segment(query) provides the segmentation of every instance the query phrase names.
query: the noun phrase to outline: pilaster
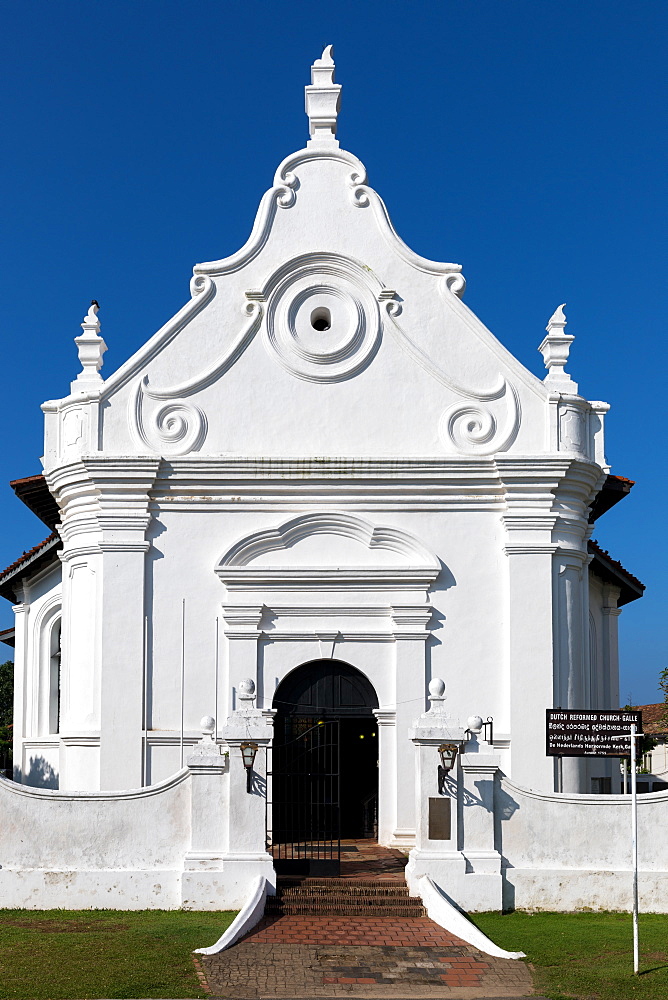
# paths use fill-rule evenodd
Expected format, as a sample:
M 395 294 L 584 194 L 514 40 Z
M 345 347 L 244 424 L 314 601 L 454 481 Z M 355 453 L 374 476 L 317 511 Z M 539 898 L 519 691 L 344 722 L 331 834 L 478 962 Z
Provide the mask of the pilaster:
M 397 746 L 396 709 L 378 709 L 373 711 L 378 726 L 379 758 L 378 797 L 378 842 L 387 846 L 393 843 L 397 825 L 397 789 L 399 781 L 397 766 L 398 759 Z M 414 772 L 412 759 L 408 762 Z M 411 786 L 414 778 L 412 775 Z
M 223 631 L 227 641 L 227 687 L 224 691 L 222 711 L 230 715 L 240 707 L 238 699 L 239 685 L 246 679 L 251 678 L 257 685 L 258 657 L 258 644 L 262 634 L 259 628 L 264 605 L 258 603 L 242 604 L 223 604 Z
M 396 765 L 396 818 L 389 845 L 402 848 L 411 847 L 415 841 L 415 770 L 406 751 L 406 741 L 415 717 L 415 690 L 424 690 L 426 683 L 426 641 L 430 634 L 428 627 L 432 616 L 432 607 L 424 604 L 407 604 L 392 606 L 393 633 L 395 644 L 395 733 L 394 748 Z
M 259 875 L 265 876 L 271 884 L 275 884 L 273 860 L 267 849 L 266 834 L 267 784 L 267 751 L 273 736 L 273 712 L 250 708 L 255 694 L 255 683 L 249 678 L 240 684 L 240 700 L 242 707 L 230 715 L 223 728 L 222 735 L 229 749 L 229 802 L 223 828 L 223 845 L 222 860 L 226 875 L 226 886 L 233 886 L 232 894 L 239 899 L 233 905 L 242 905 L 251 879 Z M 240 747 L 245 742 L 255 743 L 258 748 L 251 774 L 250 792 L 247 791 L 247 778 Z
M 459 848 L 459 817 L 457 781 L 452 772 L 446 776 L 443 772 L 438 748 L 444 743 L 453 743 L 460 747 L 465 740 L 465 732 L 447 714 L 445 707 L 445 685 L 442 680 L 435 678 L 430 682 L 430 708 L 415 721 L 408 735 L 415 747 L 415 812 L 416 820 L 415 847 L 410 851 L 406 874 L 410 887 L 423 875 L 427 874 L 443 887 L 452 879 L 458 879 L 465 874 L 465 859 Z
M 606 584 L 603 589 L 604 604 L 601 609 L 602 619 L 602 657 L 604 673 L 604 689 L 605 707 L 613 708 L 620 705 L 619 678 L 619 657 L 618 632 L 619 618 L 623 610 L 617 606 L 620 594 L 619 588 Z
M 150 493 L 160 462 L 159 457 L 113 458 L 83 456 L 79 462 L 49 472 L 49 484 L 63 511 L 61 531 L 63 539 L 63 668 L 65 709 L 61 735 L 66 738 L 72 733 L 99 733 L 99 789 L 122 789 L 142 786 L 144 670 L 145 559 L 151 544 L 145 537 L 151 518 L 148 510 Z M 90 768 L 98 768 L 97 752 L 90 754 Z M 68 744 L 64 738 L 61 751 L 67 758 Z M 94 787 L 92 776 L 83 787 Z M 65 759 L 65 774 L 70 770 Z
M 500 757 L 489 752 L 490 748 L 485 744 L 479 746 L 479 752 L 461 754 L 459 760 L 462 776 L 462 809 L 464 853 L 472 872 L 501 875 L 501 856 L 496 848 L 494 827 L 495 791 L 500 765 Z
M 511 740 L 510 748 L 511 774 L 513 780 L 527 787 L 551 790 L 553 783 L 553 766 L 551 761 L 535 749 L 543 746 L 545 709 L 552 705 L 553 684 L 552 587 L 552 561 L 556 546 L 552 541 L 552 529 L 556 519 L 551 512 L 522 506 L 518 503 L 504 516 L 507 538 L 504 549 L 508 562 L 507 612 L 508 628 L 508 704 Z
M 23 741 L 26 735 L 25 724 L 26 674 L 28 663 L 28 635 L 30 607 L 21 594 L 22 600 L 12 608 L 15 618 L 14 682 L 13 744 L 14 774 L 17 780 L 24 781 L 23 768 Z

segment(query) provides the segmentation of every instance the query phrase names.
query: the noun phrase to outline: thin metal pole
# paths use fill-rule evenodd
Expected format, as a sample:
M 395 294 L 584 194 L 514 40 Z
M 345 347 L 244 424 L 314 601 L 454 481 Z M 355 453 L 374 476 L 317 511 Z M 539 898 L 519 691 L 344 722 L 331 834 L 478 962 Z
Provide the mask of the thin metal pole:
M 147 783 L 147 756 L 148 750 L 147 746 L 148 734 L 148 616 L 144 616 L 143 650 L 143 726 L 144 730 L 142 764 L 142 784 L 144 787 Z
M 181 654 L 181 714 L 180 737 L 180 767 L 183 768 L 184 762 L 184 699 L 185 677 L 185 628 L 186 602 L 185 597 L 182 601 L 182 631 Z
M 623 760 L 623 793 L 628 795 L 628 762 L 625 757 Z
M 636 725 L 631 724 L 631 758 L 632 832 L 633 891 L 633 941 L 634 963 L 634 974 L 638 976 L 639 968 L 638 914 L 638 862 L 637 839 L 637 795 L 636 772 Z
M 219 729 L 218 722 L 219 714 L 218 709 L 219 687 L 219 618 L 216 616 L 215 627 L 215 690 L 214 703 L 215 725 L 215 740 L 217 743 Z

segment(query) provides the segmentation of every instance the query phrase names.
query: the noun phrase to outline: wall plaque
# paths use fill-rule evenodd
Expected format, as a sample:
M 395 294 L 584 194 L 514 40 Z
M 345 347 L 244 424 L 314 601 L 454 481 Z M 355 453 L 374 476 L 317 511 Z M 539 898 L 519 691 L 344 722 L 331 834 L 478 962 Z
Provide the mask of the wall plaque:
M 630 741 L 611 738 L 630 734 L 631 725 L 635 723 L 637 732 L 642 732 L 642 715 L 641 711 L 570 709 L 547 709 L 546 714 L 546 755 L 551 756 L 563 756 L 624 757 L 630 755 Z
M 450 797 L 440 797 L 438 798 L 429 798 L 429 821 L 428 836 L 430 840 L 451 840 L 451 801 Z

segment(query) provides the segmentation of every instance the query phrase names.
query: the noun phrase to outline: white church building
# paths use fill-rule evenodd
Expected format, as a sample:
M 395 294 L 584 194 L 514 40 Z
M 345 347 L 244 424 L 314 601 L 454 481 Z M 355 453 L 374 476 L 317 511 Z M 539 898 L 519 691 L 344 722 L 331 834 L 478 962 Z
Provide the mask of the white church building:
M 500 906 L 509 869 L 526 871 L 513 888 L 519 902 L 558 884 L 535 874 L 573 867 L 575 893 L 600 891 L 602 905 L 616 904 L 595 874 L 627 867 L 620 857 L 558 860 L 577 809 L 583 808 L 610 844 L 624 806 L 619 791 L 618 761 L 564 759 L 562 767 L 544 753 L 546 708 L 619 708 L 617 632 L 621 606 L 642 596 L 643 586 L 591 539 L 595 520 L 628 493 L 633 483 L 609 472 L 604 443 L 605 402 L 585 400 L 565 368 L 572 343 L 562 305 L 553 312 L 540 346 L 547 373 L 542 381 L 529 372 L 465 305 L 461 265 L 427 260 L 402 243 L 363 166 L 336 138 L 341 92 L 329 47 L 314 64 L 306 95 L 309 141 L 279 165 L 246 245 L 230 257 L 195 265 L 189 302 L 115 372 L 102 377 L 104 343 L 95 302 L 76 339 L 82 371 L 46 404 L 43 473 L 13 482 L 16 493 L 53 533 L 0 575 L 0 593 L 14 604 L 15 682 L 14 781 L 0 781 L 0 798 L 19 823 L 63 823 L 90 810 L 99 829 L 110 809 L 126 810 L 126 824 L 172 824 L 163 856 L 137 855 L 134 883 L 118 905 L 227 905 L 242 899 L 244 878 L 294 858 L 289 844 L 366 837 L 412 852 L 409 869 L 438 876 L 449 866 L 452 887 L 477 880 L 481 890 L 451 889 L 462 905 Z M 78 900 L 93 906 L 116 862 L 68 846 L 45 861 L 13 849 L 9 822 L 0 883 L 37 886 L 40 905 L 70 905 L 38 875 L 50 867 L 86 875 Z M 438 774 L 438 746 L 447 737 L 461 749 L 451 780 Z M 148 904 L 142 886 L 161 866 L 176 874 Z M 440 795 L 455 802 L 444 835 L 429 804 Z M 542 859 L 523 821 L 541 809 Z M 255 743 L 254 768 L 244 770 L 240 755 L 243 742 Z M 660 899 L 668 856 L 650 889 Z M 200 889 L 183 889 L 187 870 L 198 872 Z M 501 845 L 498 818 L 516 833 Z M 219 815 L 224 837 L 203 831 Z M 660 792 L 650 805 L 666 809 Z

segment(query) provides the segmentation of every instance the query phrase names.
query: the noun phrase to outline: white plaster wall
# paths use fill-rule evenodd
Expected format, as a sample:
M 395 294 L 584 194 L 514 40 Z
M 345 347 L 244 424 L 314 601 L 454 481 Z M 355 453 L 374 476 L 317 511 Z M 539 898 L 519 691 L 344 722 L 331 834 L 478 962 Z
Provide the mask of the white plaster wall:
M 464 721 L 470 714 L 493 714 L 501 732 L 508 729 L 506 689 L 500 664 L 505 662 L 503 607 L 505 557 L 501 549 L 501 528 L 498 515 L 468 512 L 401 514 L 395 511 L 376 511 L 373 521 L 408 530 L 436 553 L 446 567 L 428 596 L 434 610 L 429 657 L 433 674 L 448 677 L 448 709 Z M 149 562 L 151 613 L 151 728 L 160 731 L 180 728 L 181 624 L 182 600 L 186 598 L 186 668 L 185 729 L 194 731 L 202 714 L 213 714 L 215 682 L 215 621 L 229 595 L 213 571 L 216 560 L 242 535 L 284 522 L 288 513 L 240 511 L 231 515 L 221 512 L 161 512 Z M 312 644 L 297 652 L 278 642 L 264 653 L 265 673 L 261 707 L 270 707 L 275 685 L 302 661 L 322 655 L 313 645 L 319 631 L 331 629 L 333 619 L 343 634 L 362 623 L 329 613 L 330 607 L 368 604 L 372 607 L 406 599 L 406 595 L 383 592 L 336 596 L 316 590 L 298 598 L 272 593 L 269 583 L 263 593 L 266 605 L 297 603 L 326 605 L 326 617 L 293 622 L 294 630 L 309 629 L 313 634 Z M 368 670 L 382 705 L 394 705 L 393 678 L 378 656 L 391 658 L 391 651 L 368 650 L 365 642 L 354 652 L 338 643 L 335 655 Z M 225 644 L 221 641 L 219 715 L 224 718 L 233 708 L 227 682 Z M 413 677 L 415 706 L 424 705 L 425 677 Z M 271 643 L 272 622 L 263 622 L 264 636 Z M 276 562 L 291 562 L 295 556 L 290 549 Z M 345 539 L 336 540 L 343 549 Z
M 102 420 L 102 448 L 110 453 L 135 454 L 143 450 L 131 431 L 134 395 L 140 380 L 147 373 L 150 385 L 158 388 L 179 384 L 202 373 L 229 349 L 248 324 L 246 291 L 262 288 L 274 272 L 302 255 L 341 254 L 357 263 L 373 289 L 395 289 L 402 305 L 395 324 L 381 306 L 382 332 L 377 352 L 364 369 L 351 378 L 325 384 L 306 381 L 283 369 L 267 347 L 264 323 L 224 377 L 188 398 L 206 414 L 207 428 L 202 454 L 299 455 L 412 455 L 456 453 L 456 448 L 439 438 L 438 423 L 447 407 L 467 400 L 436 376 L 402 345 L 396 323 L 453 382 L 475 392 L 488 393 L 498 387 L 500 375 L 512 380 L 523 412 L 513 448 L 520 453 L 542 453 L 546 447 L 547 390 L 498 343 L 455 294 L 442 285 L 441 264 L 423 268 L 411 252 L 398 252 L 396 240 L 388 236 L 388 226 L 371 207 L 359 207 L 350 195 L 350 163 L 325 158 L 306 159 L 295 168 L 300 184 L 292 207 L 276 211 L 262 248 L 241 267 L 213 278 L 217 289 L 205 306 L 158 351 L 134 368 L 132 360 L 109 382 Z M 511 392 L 486 406 L 503 426 L 513 405 Z M 147 401 L 147 423 L 157 405 Z
M 5 906 L 28 908 L 44 907 L 142 909 L 180 907 L 180 879 L 184 856 L 190 844 L 190 787 L 188 771 L 181 772 L 161 786 L 121 793 L 71 793 L 31 789 L 0 778 L 0 808 L 3 819 L 0 828 L 0 891 Z
M 551 794 L 534 792 L 518 786 L 506 778 L 502 780 L 497 791 L 497 819 L 502 853 L 508 865 L 505 871 L 504 906 L 519 908 L 553 910 L 594 909 L 628 910 L 631 906 L 631 801 L 629 795 Z M 668 900 L 668 841 L 656 832 L 665 829 L 668 819 L 668 791 L 638 796 L 638 842 L 640 907 L 645 911 L 666 912 Z

